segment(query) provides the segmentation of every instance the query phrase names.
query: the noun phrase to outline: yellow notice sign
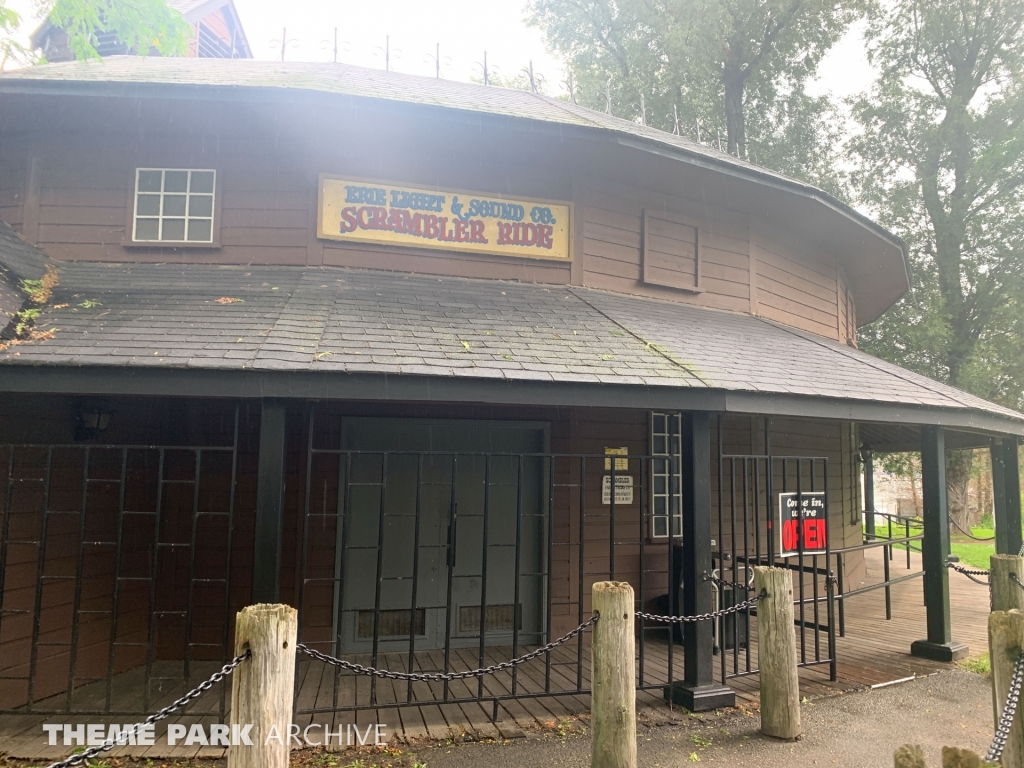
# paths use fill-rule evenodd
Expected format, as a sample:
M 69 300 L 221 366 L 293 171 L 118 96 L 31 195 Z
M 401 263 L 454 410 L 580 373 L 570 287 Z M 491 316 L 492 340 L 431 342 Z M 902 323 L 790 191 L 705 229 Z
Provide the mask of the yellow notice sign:
M 605 455 L 624 456 L 628 456 L 628 447 L 615 448 L 613 447 L 605 447 L 604 451 Z M 614 461 L 616 471 L 628 471 L 629 465 L 629 460 L 617 458 Z M 612 459 L 605 458 L 605 470 L 612 470 Z
M 332 240 L 445 249 L 531 258 L 570 260 L 571 206 L 566 203 L 508 198 L 478 193 L 427 189 L 344 179 L 323 175 L 320 181 L 318 237 Z

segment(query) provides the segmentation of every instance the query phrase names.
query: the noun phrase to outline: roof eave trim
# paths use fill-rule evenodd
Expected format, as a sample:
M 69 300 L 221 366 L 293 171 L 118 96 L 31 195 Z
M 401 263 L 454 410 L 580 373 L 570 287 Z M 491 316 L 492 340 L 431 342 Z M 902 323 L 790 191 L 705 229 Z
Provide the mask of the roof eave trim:
M 223 370 L 180 367 L 78 366 L 6 364 L 0 367 L 0 391 L 63 394 L 263 398 L 336 399 L 375 401 L 468 402 L 509 405 L 697 410 L 765 415 L 939 426 L 998 435 L 1024 436 L 1024 417 L 1014 419 L 973 409 L 959 409 L 769 393 L 743 392 L 683 387 L 495 380 L 466 377 L 376 374 L 316 371 Z

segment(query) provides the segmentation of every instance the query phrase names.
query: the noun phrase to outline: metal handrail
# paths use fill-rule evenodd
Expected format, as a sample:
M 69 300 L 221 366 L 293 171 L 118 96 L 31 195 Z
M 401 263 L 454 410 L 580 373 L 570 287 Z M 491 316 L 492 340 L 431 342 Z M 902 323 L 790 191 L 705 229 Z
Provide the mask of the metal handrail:
M 915 536 L 888 539 L 876 536 L 876 541 L 865 542 L 863 544 L 832 550 L 832 554 L 843 554 L 854 551 L 862 551 L 873 548 L 884 547 L 900 544 L 908 544 L 918 541 L 923 541 L 923 534 L 913 535 Z

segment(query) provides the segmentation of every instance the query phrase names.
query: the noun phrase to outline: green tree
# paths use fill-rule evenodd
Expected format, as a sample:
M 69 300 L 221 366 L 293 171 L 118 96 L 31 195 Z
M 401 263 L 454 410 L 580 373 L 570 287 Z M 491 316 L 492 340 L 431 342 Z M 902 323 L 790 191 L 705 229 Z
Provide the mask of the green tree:
M 862 132 L 850 145 L 859 168 L 854 177 L 863 201 L 884 224 L 904 236 L 910 248 L 914 289 L 895 308 L 861 334 L 863 346 L 882 357 L 981 396 L 1017 408 L 1024 406 L 1024 357 L 1020 352 L 1024 334 L 1024 194 L 1024 0 L 900 0 L 872 12 L 869 18 L 869 57 L 880 72 L 872 91 L 852 105 Z M 949 458 L 949 480 L 958 499 L 970 478 L 971 452 L 952 452 Z
M 69 46 L 75 57 L 82 60 L 100 58 L 94 45 L 98 31 L 112 33 L 131 50 L 146 54 L 152 50 L 163 55 L 184 55 L 192 29 L 179 12 L 171 8 L 162 0 L 42 0 L 39 8 L 54 24 L 67 32 Z M 31 62 L 31 52 L 16 41 L 16 33 L 21 22 L 19 15 L 8 7 L 5 0 L 0 0 L 0 68 L 10 60 L 26 63 Z
M 641 93 L 645 96 L 643 122 L 695 136 L 699 122 L 704 140 L 719 140 L 724 128 L 727 151 L 746 158 L 750 149 L 757 161 L 767 164 L 792 155 L 790 142 L 810 131 L 819 150 L 825 148 L 830 118 L 828 101 L 812 99 L 803 92 L 803 84 L 814 74 L 820 59 L 861 11 L 859 0 L 608 0 L 530 0 L 529 21 L 543 30 L 551 48 L 567 57 L 582 88 L 582 100 L 586 105 L 632 117 L 639 114 Z M 676 114 L 682 118 L 683 126 L 676 126 Z

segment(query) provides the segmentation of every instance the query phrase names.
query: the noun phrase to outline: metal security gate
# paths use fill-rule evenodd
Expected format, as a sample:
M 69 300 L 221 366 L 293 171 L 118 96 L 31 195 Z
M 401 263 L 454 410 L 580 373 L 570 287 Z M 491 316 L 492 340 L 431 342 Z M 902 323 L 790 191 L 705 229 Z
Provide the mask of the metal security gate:
M 835 625 L 835 586 L 837 579 L 829 535 L 825 536 L 820 552 L 804 553 L 802 537 L 795 552 L 783 552 L 780 525 L 780 502 L 787 496 L 799 501 L 821 494 L 828 519 L 828 462 L 826 458 L 759 455 L 722 455 L 719 462 L 718 485 L 718 547 L 713 559 L 715 574 L 723 581 L 716 584 L 719 607 L 728 607 L 744 600 L 753 580 L 753 566 L 764 565 L 789 568 L 793 573 L 799 666 L 829 665 L 831 679 L 836 680 Z M 720 619 L 716 635 L 716 650 L 720 655 L 720 673 L 722 681 L 757 673 L 756 609 L 749 608 L 738 614 Z
M 590 618 L 590 586 L 598 580 L 629 580 L 636 589 L 638 610 L 661 615 L 680 614 L 682 508 L 678 440 L 665 425 L 664 452 L 644 457 L 549 453 L 521 442 L 499 445 L 487 437 L 486 423 L 337 417 L 310 414 L 300 593 L 300 641 L 315 650 L 369 667 L 401 673 L 449 674 L 493 665 L 524 654 L 569 632 Z M 296 683 L 296 712 L 306 714 L 478 701 L 496 704 L 509 699 L 590 693 L 590 646 L 585 632 L 550 653 L 511 670 L 473 680 L 412 681 L 366 678 L 304 659 Z M 768 502 L 780 492 L 827 491 L 827 461 L 821 459 L 723 455 L 718 483 L 714 562 L 719 608 L 744 602 L 752 566 L 773 562 Z M 793 568 L 800 600 L 801 665 L 834 663 L 827 554 L 775 561 Z M 642 618 L 638 620 L 638 689 L 657 691 L 683 678 L 683 655 L 673 628 Z M 756 607 L 720 619 L 715 634 L 722 680 L 756 672 Z M 478 436 L 468 445 L 442 433 L 448 429 Z M 530 431 L 531 424 L 497 424 L 497 428 Z M 487 443 L 499 450 L 478 450 Z
M 222 432 L 233 436 L 228 445 L 0 445 L 0 712 L 51 714 L 136 714 L 164 706 L 231 657 L 232 599 L 232 545 L 236 532 L 235 486 L 238 469 L 238 409 L 234 408 L 233 425 L 224 423 Z M 204 702 L 209 714 L 224 718 L 227 690 L 222 686 L 219 699 Z

